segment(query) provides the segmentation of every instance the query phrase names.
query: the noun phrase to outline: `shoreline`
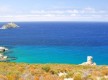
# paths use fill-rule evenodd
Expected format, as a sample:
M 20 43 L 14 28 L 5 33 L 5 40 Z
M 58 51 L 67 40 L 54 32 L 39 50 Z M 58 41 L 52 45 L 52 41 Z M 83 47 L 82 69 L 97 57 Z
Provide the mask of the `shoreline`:
M 92 52 L 86 56 L 84 54 L 84 57 L 81 56 L 83 56 L 82 54 L 79 58 L 77 57 L 74 58 L 74 56 L 70 55 L 71 53 L 74 54 L 74 49 L 73 47 L 66 47 L 66 51 L 64 47 L 63 48 L 61 47 L 50 47 L 52 48 L 48 47 L 45 47 L 41 46 L 43 47 L 32 46 L 34 47 L 30 46 L 31 47 L 27 46 L 28 47 L 24 46 L 25 47 L 19 46 L 17 48 L 17 46 L 14 48 L 13 49 L 7 46 L 5 47 L 10 49 L 7 49 L 9 50 L 3 53 L 4 56 L 8 55 L 8 56 L 13 57 L 11 58 L 15 60 L 11 60 L 10 62 L 22 63 L 22 62 L 32 64 L 38 63 L 37 64 L 43 63 L 41 64 L 51 63 L 56 64 L 54 63 L 63 64 L 75 64 L 77 65 L 82 63 L 86 61 L 86 57 L 90 55 L 90 54 L 92 55 Z M 98 65 L 108 65 L 106 61 L 108 61 L 106 60 L 105 62 L 100 60 L 102 62 L 100 62 L 96 60 L 97 58 L 97 56 L 96 55 L 93 56 L 95 59 L 93 62 L 95 61 Z M 57 58 L 56 57 L 57 57 L 55 54 L 61 55 L 60 49 L 63 53 L 61 54 L 69 53 L 70 56 L 62 56 L 65 58 L 64 63 L 62 58 L 60 55 L 59 59 Z M 51 59 L 51 61 L 49 61 L 50 59 L 48 57 L 53 55 L 54 55 L 55 55 L 55 58 L 57 59 Z M 78 53 L 75 53 L 76 55 L 80 55 L 78 54 L 81 53 L 84 53 L 81 51 L 81 52 L 79 51 L 82 50 L 83 49 L 77 48 L 79 49 Z M 25 56 L 24 59 L 26 60 L 23 60 L 23 56 L 19 56 L 23 54 Z M 26 58 L 27 56 L 26 54 L 27 52 L 30 57 Z M 33 55 L 37 57 L 38 58 L 40 59 L 35 59 L 34 58 Z M 49 51 L 50 49 L 54 49 L 53 51 Z M 45 56 L 49 59 L 48 60 L 44 58 L 46 57 L 43 56 Z M 18 54 L 18 56 L 13 55 L 14 54 Z M 48 53 L 45 52 L 45 53 L 42 51 L 47 51 Z M 56 48 L 57 49 L 56 53 L 57 52 L 56 54 L 55 52 Z M 58 61 L 60 59 L 61 60 L 60 62 Z M 32 61 L 33 59 L 36 61 Z M 11 54 L 10 52 L 12 52 L 12 55 Z M 8 51 L 9 52 L 9 56 L 8 53 Z M 44 53 L 43 54 L 43 55 L 40 54 Z M 40 55 L 40 57 L 37 56 Z M 42 56 L 43 58 L 43 59 L 41 58 Z M 41 59 L 40 60 L 40 61 L 37 60 Z M 68 59 L 68 61 L 65 60 Z M 48 54 L 49 53 L 50 53 L 52 54 Z M 45 60 L 47 61 L 42 61 Z M 95 49 L 94 47 L 93 49 Z M 63 52 L 64 50 L 65 52 Z M 93 53 L 95 54 L 95 52 Z M 46 55 L 50 55 L 48 56 Z M 106 64 L 104 63 L 106 62 Z M 29 49 L 31 50 L 28 50 Z M 82 60 L 79 60 L 80 59 Z
M 0 79 L 9 80 L 18 80 L 16 79 L 21 80 L 88 80 L 86 79 L 95 80 L 108 79 L 108 65 L 98 65 L 94 62 L 93 61 L 93 57 L 91 56 L 87 56 L 87 61 L 85 62 L 80 63 L 82 64 L 69 64 L 63 63 L 65 64 L 61 63 L 34 63 L 32 64 L 23 62 L 17 63 L 19 62 L 0 62 L 0 67 L 1 65 L 0 72 Z M 1 47 L 1 51 L 5 52 L 5 50 L 9 50 L 7 48 L 3 47 Z M 5 56 L 1 54 L 1 59 Z
M 87 66 L 94 67 L 94 66 L 98 67 L 101 66 L 99 67 L 104 66 L 108 66 L 107 64 L 103 65 L 98 64 L 100 65 L 96 64 L 98 65 L 82 65 L 78 64 L 66 63 L 33 63 L 21 62 L 3 62 L 1 61 L 0 63 L 9 63 L 22 64 L 35 65 L 66 65 L 79 66 Z

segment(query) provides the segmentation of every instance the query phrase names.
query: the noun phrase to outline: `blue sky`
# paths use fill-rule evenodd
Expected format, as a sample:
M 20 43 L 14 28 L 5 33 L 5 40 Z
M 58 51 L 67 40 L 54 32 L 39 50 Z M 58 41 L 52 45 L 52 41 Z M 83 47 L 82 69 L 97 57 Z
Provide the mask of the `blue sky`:
M 108 21 L 108 0 L 0 0 L 0 22 L 5 21 L 104 21 L 104 22 Z

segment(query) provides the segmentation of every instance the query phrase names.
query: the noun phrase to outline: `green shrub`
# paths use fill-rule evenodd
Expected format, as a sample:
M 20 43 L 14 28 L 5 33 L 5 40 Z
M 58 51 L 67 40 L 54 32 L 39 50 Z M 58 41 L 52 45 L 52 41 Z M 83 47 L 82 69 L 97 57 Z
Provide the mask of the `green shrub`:
M 68 75 L 67 73 L 66 78 L 72 78 L 74 74 L 73 72 L 68 72 Z
M 50 71 L 50 67 L 48 66 L 43 66 L 42 68 L 45 72 L 49 72 Z
M 74 80 L 82 80 L 82 78 L 80 74 L 78 74 L 74 76 Z

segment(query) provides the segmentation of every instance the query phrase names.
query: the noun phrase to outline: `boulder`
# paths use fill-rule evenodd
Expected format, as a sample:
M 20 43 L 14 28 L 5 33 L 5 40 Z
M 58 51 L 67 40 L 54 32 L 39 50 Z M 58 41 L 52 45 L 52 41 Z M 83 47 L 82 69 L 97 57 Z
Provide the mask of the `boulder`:
M 79 65 L 96 65 L 95 61 L 94 63 L 93 61 L 93 57 L 91 56 L 87 56 L 87 62 L 83 62 L 83 63 Z
M 0 47 L 0 52 L 4 52 L 8 50 L 8 48 L 4 47 Z

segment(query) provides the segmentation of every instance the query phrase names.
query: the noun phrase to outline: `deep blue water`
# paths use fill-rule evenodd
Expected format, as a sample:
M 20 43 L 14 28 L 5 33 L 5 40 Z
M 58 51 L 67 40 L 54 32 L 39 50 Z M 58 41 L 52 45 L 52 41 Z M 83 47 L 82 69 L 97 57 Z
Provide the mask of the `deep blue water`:
M 16 24 L 20 26 L 20 28 L 4 30 L 0 30 L 0 45 L 8 47 L 10 49 L 5 55 L 17 57 L 17 58 L 18 59 L 13 62 L 18 62 L 37 63 L 67 63 L 78 64 L 85 61 L 87 56 L 90 55 L 94 57 L 94 61 L 98 64 L 108 64 L 108 23 L 106 22 L 17 22 Z M 0 23 L 0 27 L 1 26 L 7 23 Z

